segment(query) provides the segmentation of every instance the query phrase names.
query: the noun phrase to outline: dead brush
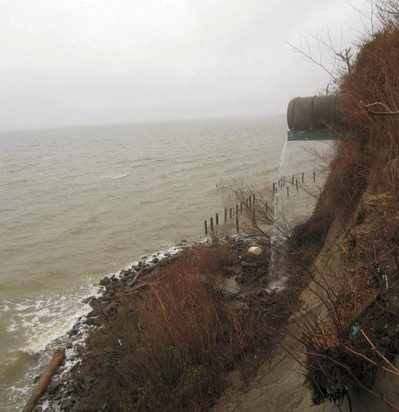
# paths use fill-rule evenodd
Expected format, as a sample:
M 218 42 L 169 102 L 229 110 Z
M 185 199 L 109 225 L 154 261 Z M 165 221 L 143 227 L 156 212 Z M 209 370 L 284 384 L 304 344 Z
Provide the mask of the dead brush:
M 191 399 L 198 407 L 206 409 L 211 401 L 225 386 L 224 373 L 234 368 L 256 345 L 265 334 L 266 324 L 259 321 L 253 314 L 232 310 L 227 302 L 212 288 L 211 281 L 199 273 L 181 269 L 158 282 L 152 284 L 147 297 L 136 309 L 140 314 L 140 330 L 141 340 L 139 369 L 142 373 L 141 379 L 142 385 L 150 388 L 148 392 L 155 396 L 162 392 L 164 396 L 162 404 L 178 409 L 184 409 L 185 399 Z M 160 370 L 160 365 L 166 365 L 165 359 L 173 355 L 173 365 L 169 362 L 169 375 L 165 376 Z M 205 386 L 204 390 L 191 394 L 193 387 L 200 388 Z M 152 377 L 154 373 L 160 380 L 153 381 Z M 174 371 L 173 380 L 170 375 L 172 370 Z M 200 377 L 201 383 L 197 382 Z
M 124 296 L 123 309 L 105 327 L 92 335 L 89 342 L 91 355 L 94 359 L 103 358 L 105 366 L 102 370 L 104 381 L 99 392 L 115 410 L 161 410 L 166 411 L 189 410 L 208 410 L 228 384 L 227 373 L 233 369 L 240 368 L 261 348 L 265 351 L 274 338 L 275 330 L 271 320 L 245 305 L 238 306 L 215 287 L 215 279 L 223 272 L 223 268 L 235 264 L 236 256 L 229 245 L 221 239 L 209 245 L 197 245 L 183 252 L 173 263 L 166 266 L 155 276 L 149 278 L 147 287 L 128 302 Z
M 350 215 L 351 211 L 355 209 L 360 198 L 366 188 L 371 167 L 371 157 L 364 150 L 362 141 L 354 136 L 350 139 L 337 142 L 336 153 L 335 157 L 330 166 L 330 172 L 315 210 L 315 217 L 320 215 L 319 219 L 326 219 L 330 221 L 338 217 L 345 221 Z
M 357 326 L 345 336 L 338 337 L 324 330 L 314 331 L 313 337 L 306 340 L 306 359 L 303 366 L 307 369 L 305 384 L 311 391 L 313 403 L 317 405 L 329 400 L 340 406 L 349 389 L 356 387 L 362 389 L 391 407 L 394 410 L 399 410 L 399 408 L 380 395 L 373 387 L 373 382 L 378 366 L 399 379 L 398 369 L 391 362 L 386 355 L 387 348 L 383 345 L 378 347 L 368 336 L 373 329 L 372 322 L 365 327 L 370 330 L 366 333 L 365 329 Z M 379 337 L 374 334 L 375 339 L 379 341 Z M 361 321 L 366 324 L 364 317 Z
M 383 273 L 377 269 L 383 266 L 388 256 L 395 252 L 390 248 L 376 261 L 374 246 L 370 243 L 367 256 L 362 247 L 361 260 L 356 260 L 352 254 L 356 254 L 356 247 L 352 252 L 345 249 L 344 264 L 336 286 L 338 291 L 320 296 L 327 310 L 327 315 L 322 322 L 318 319 L 305 323 L 302 328 L 303 334 L 301 339 L 306 351 L 304 367 L 306 371 L 306 384 L 311 391 L 313 402 L 318 405 L 326 400 L 334 401 L 339 405 L 349 388 L 359 387 L 388 404 L 390 403 L 371 388 L 378 367 L 383 363 L 382 367 L 391 371 L 390 359 L 399 353 L 399 349 L 396 343 L 398 336 L 399 307 L 392 299 L 398 289 L 397 272 Z M 390 286 L 383 283 L 384 276 L 389 277 L 394 283 Z

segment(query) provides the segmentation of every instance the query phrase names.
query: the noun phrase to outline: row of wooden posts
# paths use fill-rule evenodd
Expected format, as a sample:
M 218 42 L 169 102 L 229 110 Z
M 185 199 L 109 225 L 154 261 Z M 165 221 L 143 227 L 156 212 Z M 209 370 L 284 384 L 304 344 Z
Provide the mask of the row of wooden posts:
M 255 215 L 255 209 L 256 195 L 252 194 L 244 200 L 246 201 L 235 205 L 235 226 L 238 234 L 240 231 L 240 223 L 239 216 L 244 213 L 244 207 L 246 211 L 247 209 L 252 210 Z M 217 212 L 215 215 L 215 220 L 211 216 L 209 222 L 209 226 L 210 232 L 214 233 L 215 225 L 219 226 L 219 215 Z M 228 219 L 233 219 L 233 208 L 224 208 L 224 223 L 228 221 Z M 204 219 L 204 223 L 205 235 L 209 234 L 208 233 L 208 221 Z M 267 208 L 267 202 L 266 205 Z
M 256 200 L 256 196 L 254 193 L 244 199 L 246 200 L 235 205 L 235 213 L 233 217 L 234 208 L 224 208 L 224 223 L 228 222 L 228 219 L 232 220 L 235 216 L 235 227 L 238 235 L 240 232 L 240 222 L 239 215 L 244 213 L 244 209 L 252 211 L 252 218 L 254 222 L 256 218 L 255 214 L 256 210 L 255 206 Z M 299 192 L 299 183 L 295 174 L 290 177 L 283 176 L 277 179 L 277 181 L 273 183 L 272 189 L 274 194 L 279 192 L 282 188 L 286 187 L 287 198 L 290 195 L 289 184 L 296 187 L 296 191 Z M 215 218 L 210 217 L 208 226 L 208 219 L 204 219 L 204 227 L 205 235 L 208 235 L 209 231 L 213 233 L 215 229 L 219 224 L 220 220 L 217 212 Z M 301 178 L 301 183 L 303 184 L 305 180 L 305 173 L 302 171 Z M 313 182 L 316 182 L 316 172 L 313 170 Z M 268 204 L 266 201 L 265 206 L 267 215 Z M 236 196 L 238 197 L 237 191 Z
M 291 183 L 292 186 L 296 185 L 296 190 L 299 191 L 299 184 L 298 180 L 295 176 L 295 175 L 290 176 L 292 177 L 285 177 L 287 176 L 280 177 L 280 178 L 276 180 L 278 181 L 273 183 L 273 193 L 279 192 L 277 191 L 285 186 L 287 189 L 287 196 L 289 196 L 289 188 L 288 184 Z M 301 182 L 303 185 L 305 176 L 304 172 L 302 172 L 301 177 Z M 313 171 L 313 182 L 315 182 L 316 178 L 316 173 L 317 172 Z

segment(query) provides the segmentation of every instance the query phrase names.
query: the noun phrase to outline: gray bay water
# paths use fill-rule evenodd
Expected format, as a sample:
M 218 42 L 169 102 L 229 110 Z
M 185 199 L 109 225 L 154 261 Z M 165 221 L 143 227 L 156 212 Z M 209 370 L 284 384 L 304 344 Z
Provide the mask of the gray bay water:
M 224 208 L 219 187 L 234 181 L 241 181 L 260 190 L 268 189 L 281 171 L 281 154 L 286 136 L 285 116 L 268 118 L 243 118 L 164 122 L 0 133 L 0 411 L 18 410 L 27 398 L 37 362 L 47 344 L 70 328 L 79 316 L 88 310 L 81 300 L 96 291 L 95 285 L 103 275 L 115 272 L 143 255 L 166 249 L 182 239 L 197 240 L 203 235 L 203 220 Z M 286 145 L 284 174 L 313 170 L 308 149 L 318 145 L 322 148 L 325 143 L 306 142 Z

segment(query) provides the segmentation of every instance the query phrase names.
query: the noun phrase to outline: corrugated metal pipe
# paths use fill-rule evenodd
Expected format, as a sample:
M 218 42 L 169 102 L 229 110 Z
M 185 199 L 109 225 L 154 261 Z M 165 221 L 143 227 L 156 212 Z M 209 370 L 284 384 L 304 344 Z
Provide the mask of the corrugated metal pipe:
M 291 100 L 288 105 L 287 112 L 287 120 L 288 126 L 291 131 L 299 131 L 318 130 L 336 128 L 340 126 L 342 117 L 342 113 L 349 104 L 349 97 L 344 94 L 338 94 L 336 95 L 331 95 L 307 97 L 298 97 Z

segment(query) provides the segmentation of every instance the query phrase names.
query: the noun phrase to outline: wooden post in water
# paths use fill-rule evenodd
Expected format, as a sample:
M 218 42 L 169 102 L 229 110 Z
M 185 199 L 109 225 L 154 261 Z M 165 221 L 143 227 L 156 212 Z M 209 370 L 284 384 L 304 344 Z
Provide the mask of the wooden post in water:
M 275 193 L 275 184 L 273 181 L 273 193 Z
M 304 183 L 304 172 L 302 172 L 302 183 Z
M 313 180 L 315 183 L 315 171 L 313 171 Z
M 299 191 L 298 182 L 297 178 L 296 180 L 296 185 L 297 193 Z
M 292 175 L 292 184 L 293 186 L 295 182 L 294 179 L 294 175 Z
M 235 213 L 237 217 L 239 210 L 239 206 L 240 205 L 236 204 L 236 212 Z
M 236 226 L 237 234 L 239 234 L 239 216 L 237 213 L 236 218 Z
M 289 197 L 289 187 L 287 186 L 286 190 L 287 188 L 287 197 Z
M 224 220 L 226 223 L 227 219 L 227 206 L 224 210 Z
M 232 211 L 234 209 L 230 208 L 230 220 L 233 216 Z
M 205 235 L 208 235 L 207 220 L 204 220 L 204 225 Z
M 220 224 L 219 223 L 219 217 L 217 212 L 215 217 L 216 219 L 216 225 Z
M 210 219 L 210 229 L 212 233 L 214 231 L 213 218 L 212 216 Z

